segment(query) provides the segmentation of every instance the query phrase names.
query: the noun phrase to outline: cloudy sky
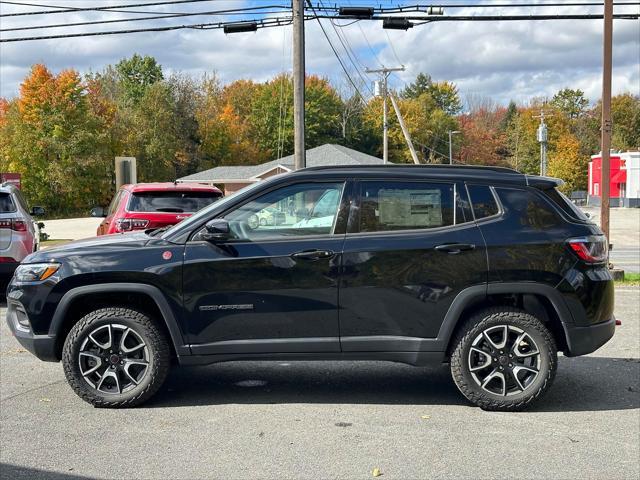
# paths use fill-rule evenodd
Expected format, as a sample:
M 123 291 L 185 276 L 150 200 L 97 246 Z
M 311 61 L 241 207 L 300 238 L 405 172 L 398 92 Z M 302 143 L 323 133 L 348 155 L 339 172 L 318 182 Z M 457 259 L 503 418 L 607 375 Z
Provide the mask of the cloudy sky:
M 374 78 L 365 74 L 363 69 L 403 64 L 407 70 L 391 77 L 392 86 L 399 89 L 421 72 L 429 73 L 434 79 L 454 81 L 464 98 L 490 97 L 503 105 L 511 99 L 523 102 L 537 96 L 550 96 L 563 87 L 581 88 L 591 101 L 598 100 L 601 90 L 602 20 L 527 22 L 440 22 L 417 26 L 407 31 L 383 30 L 380 22 L 364 21 L 350 24 L 346 21 L 335 22 L 338 28 L 325 19 L 323 25 L 349 72 L 365 96 L 369 93 L 370 83 Z M 262 81 L 281 71 L 291 71 L 291 26 L 257 30 L 253 33 L 226 35 L 220 30 L 184 30 L 8 43 L 0 43 L 0 96 L 9 97 L 17 95 L 20 83 L 33 63 L 43 63 L 55 71 L 71 67 L 82 72 L 100 69 L 134 53 L 153 55 L 167 72 L 180 71 L 196 76 L 214 71 L 226 82 L 242 77 Z M 6 31 L 18 27 L 129 18 L 149 15 L 111 12 L 74 12 L 46 15 L 6 16 L 10 13 L 49 10 L 56 6 L 82 7 L 152 2 L 157 0 L 11 0 L 44 5 L 40 7 L 28 7 L 0 2 L 0 38 L 5 39 L 26 36 L 190 24 L 246 18 L 251 16 L 202 16 L 37 30 Z M 640 20 L 614 20 L 613 93 L 630 92 L 640 95 Z M 525 3 L 548 3 L 554 0 L 442 0 L 446 15 L 600 13 L 602 6 L 525 7 L 509 8 L 452 8 L 455 4 Z M 328 76 L 337 84 L 346 83 L 342 69 L 316 21 L 306 22 L 307 72 Z M 288 5 L 276 0 L 202 0 L 196 4 L 138 7 L 132 10 L 148 12 L 201 12 L 259 5 Z M 421 2 L 376 0 L 375 6 L 412 5 Z M 638 13 L 639 5 L 617 5 L 615 13 Z M 341 5 L 368 5 L 362 0 L 340 0 Z M 344 46 L 354 54 L 350 60 Z

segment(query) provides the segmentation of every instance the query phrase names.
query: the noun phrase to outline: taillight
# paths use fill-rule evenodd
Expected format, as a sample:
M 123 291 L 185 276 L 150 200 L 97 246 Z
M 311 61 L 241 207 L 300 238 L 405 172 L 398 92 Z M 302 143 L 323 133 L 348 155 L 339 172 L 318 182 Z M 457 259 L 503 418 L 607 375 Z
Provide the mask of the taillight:
M 2 219 L 0 222 L 0 228 L 4 228 L 11 229 L 15 231 L 19 231 L 22 232 L 27 231 L 27 224 L 24 220 L 10 219 Z
M 149 223 L 149 220 L 121 218 L 122 219 L 116 219 L 115 223 L 117 232 L 127 232 L 129 231 L 143 229 L 147 227 Z
M 588 263 L 602 263 L 608 261 L 608 244 L 605 236 L 601 235 L 590 236 L 570 239 L 567 242 L 572 251 L 582 260 Z

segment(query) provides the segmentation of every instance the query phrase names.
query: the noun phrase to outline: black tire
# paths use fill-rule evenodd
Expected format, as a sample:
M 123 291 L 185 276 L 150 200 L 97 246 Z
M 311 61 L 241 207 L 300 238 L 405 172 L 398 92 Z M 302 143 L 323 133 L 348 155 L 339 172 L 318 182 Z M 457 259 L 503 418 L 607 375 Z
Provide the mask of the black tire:
M 95 407 L 118 408 L 139 405 L 154 395 L 164 382 L 170 367 L 170 348 L 165 334 L 148 315 L 126 308 L 113 307 L 96 310 L 88 314 L 75 324 L 66 339 L 63 347 L 62 360 L 65 375 L 69 384 L 78 396 Z M 114 348 L 118 332 L 122 332 L 120 338 L 128 337 L 119 344 L 119 348 L 132 339 L 140 344 L 131 355 L 140 357 L 130 359 Z M 99 357 L 100 366 L 111 370 L 116 373 L 115 381 L 112 373 L 102 375 L 102 383 L 97 384 L 96 377 L 101 377 L 101 371 L 88 375 L 90 368 L 86 369 L 83 376 L 82 363 L 88 361 L 98 365 L 92 358 Z M 90 335 L 96 336 L 96 331 L 107 336 L 109 343 L 114 350 L 111 356 L 108 350 L 99 348 L 95 342 L 90 341 Z M 106 376 L 111 376 L 107 380 L 115 385 L 107 384 L 104 388 L 117 390 L 112 393 L 101 390 Z M 142 364 L 146 363 L 146 367 L 138 365 L 132 374 L 126 362 Z M 129 386 L 121 389 L 129 381 Z M 135 375 L 138 382 L 133 381 Z
M 553 336 L 539 319 L 523 311 L 509 307 L 496 307 L 478 312 L 466 321 L 453 343 L 454 347 L 451 357 L 451 371 L 453 379 L 461 393 L 471 402 L 485 410 L 498 411 L 516 411 L 524 409 L 544 395 L 554 379 L 557 367 L 557 349 Z M 516 344 L 519 339 L 528 338 L 518 343 L 528 349 L 529 359 L 518 358 L 512 359 L 515 348 L 521 355 L 520 346 L 514 345 L 512 349 L 493 349 L 495 342 L 490 342 L 484 334 L 489 329 L 489 336 L 496 334 L 503 336 L 506 341 L 516 335 Z M 521 361 L 535 362 L 536 375 L 519 366 Z M 478 353 L 479 349 L 495 352 L 496 356 Z M 484 380 L 497 375 L 487 383 L 483 389 Z M 518 332 L 525 332 L 528 337 L 520 337 Z M 531 354 L 537 350 L 539 355 Z M 524 371 L 525 377 L 519 377 Z M 472 364 L 476 371 L 472 372 Z

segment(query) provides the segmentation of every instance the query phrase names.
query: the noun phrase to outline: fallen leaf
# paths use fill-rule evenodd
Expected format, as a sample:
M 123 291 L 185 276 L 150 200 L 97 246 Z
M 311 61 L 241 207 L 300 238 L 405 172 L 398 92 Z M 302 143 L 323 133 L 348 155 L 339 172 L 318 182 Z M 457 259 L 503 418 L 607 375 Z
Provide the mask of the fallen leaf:
M 382 475 L 381 469 L 377 467 L 373 469 L 372 474 L 373 477 L 378 477 Z

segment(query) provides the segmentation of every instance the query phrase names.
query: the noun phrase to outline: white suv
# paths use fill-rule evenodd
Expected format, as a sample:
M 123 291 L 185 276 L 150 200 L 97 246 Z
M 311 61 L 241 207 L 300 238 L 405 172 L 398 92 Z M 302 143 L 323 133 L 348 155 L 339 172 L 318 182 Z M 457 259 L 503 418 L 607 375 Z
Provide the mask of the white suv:
M 40 225 L 34 221 L 33 216 L 40 216 L 45 214 L 43 207 L 36 207 L 29 209 L 25 200 L 19 189 L 12 185 L 4 183 L 0 185 L 0 284 L 5 284 L 9 280 L 19 263 L 29 254 L 39 249 L 40 239 Z

